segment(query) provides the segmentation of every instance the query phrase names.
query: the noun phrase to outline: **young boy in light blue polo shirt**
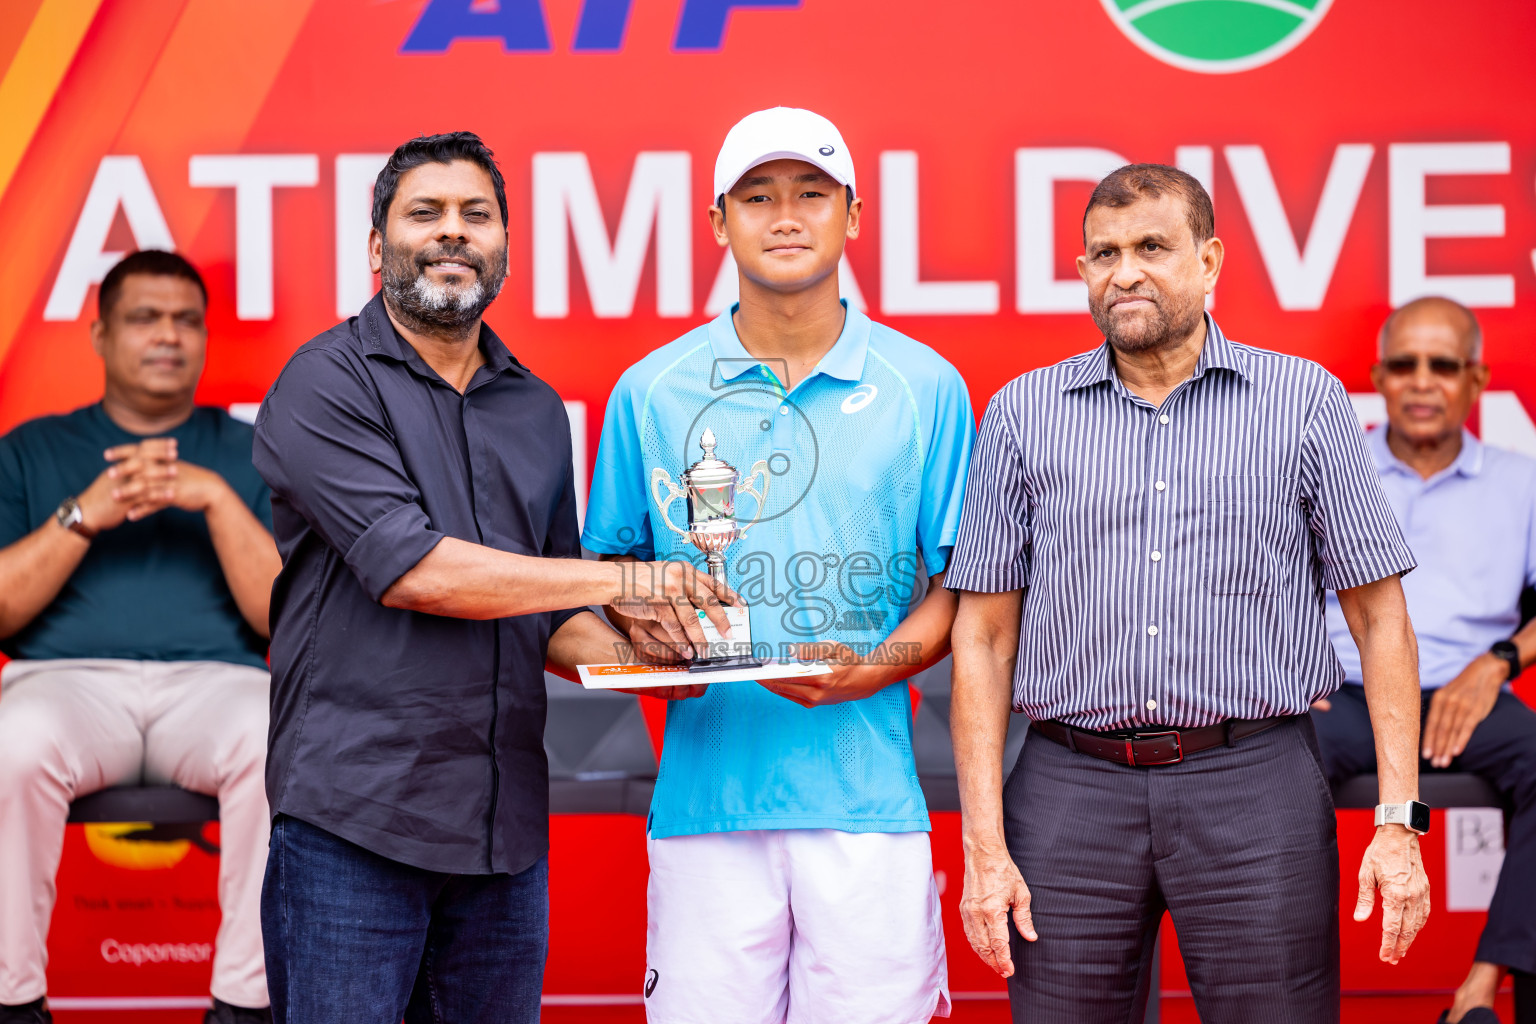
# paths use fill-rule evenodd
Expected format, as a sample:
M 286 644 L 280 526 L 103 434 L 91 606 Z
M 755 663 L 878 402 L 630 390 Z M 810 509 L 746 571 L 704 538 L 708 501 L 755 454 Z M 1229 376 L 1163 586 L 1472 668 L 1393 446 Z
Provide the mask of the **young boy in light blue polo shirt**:
M 717 683 L 700 698 L 669 703 L 664 750 L 649 822 L 648 1018 L 666 1024 L 836 1019 L 847 1024 L 922 1021 L 949 1011 L 942 928 L 927 833 L 929 823 L 911 751 L 912 712 L 904 679 L 946 654 L 956 599 L 940 585 L 959 521 L 975 421 L 965 387 L 956 370 L 933 350 L 877 323 L 838 298 L 838 267 L 846 240 L 857 237 L 862 206 L 846 144 L 831 122 L 808 111 L 777 107 L 750 115 L 730 130 L 717 161 L 711 223 L 739 267 L 740 301 L 722 316 L 652 353 L 625 372 L 609 399 L 582 543 L 607 558 L 703 560 L 696 549 L 659 519 L 650 481 L 658 467 L 674 478 L 698 460 L 705 428 L 715 436 L 715 455 L 740 470 L 766 462 L 765 502 L 739 493 L 735 516 L 750 529 L 727 550 L 728 579 L 750 608 L 752 641 L 759 654 L 781 657 L 833 652 L 834 672 L 809 679 Z M 610 617 L 638 643 L 666 653 L 670 638 L 610 610 Z

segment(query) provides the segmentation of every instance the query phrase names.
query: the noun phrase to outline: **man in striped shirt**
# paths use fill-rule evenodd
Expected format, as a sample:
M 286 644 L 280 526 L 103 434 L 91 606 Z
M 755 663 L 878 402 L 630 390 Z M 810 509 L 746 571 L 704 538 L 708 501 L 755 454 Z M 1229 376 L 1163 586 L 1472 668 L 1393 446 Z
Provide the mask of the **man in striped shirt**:
M 1208 195 L 1193 177 L 1169 167 L 1132 164 L 1103 179 L 1088 203 L 1080 268 L 1104 345 L 1011 381 L 991 401 L 977 438 L 959 535 L 944 585 L 961 593 L 955 630 L 952 726 L 964 818 L 966 873 L 961 915 L 973 948 L 1009 982 L 1015 1020 L 1039 1024 L 1137 1020 L 1148 989 L 1153 940 L 1164 911 L 1171 912 L 1202 1021 L 1289 1024 L 1338 1020 L 1338 859 L 1333 812 L 1307 710 L 1342 678 L 1323 623 L 1323 589 L 1335 591 L 1360 651 L 1379 761 L 1383 823 L 1363 858 L 1355 920 L 1366 920 L 1378 890 L 1384 907 L 1380 958 L 1397 964 L 1428 915 L 1428 886 L 1413 829 L 1427 828 L 1427 809 L 1417 802 L 1418 684 L 1415 643 L 1398 577 L 1414 567 L 1340 383 L 1315 363 L 1230 342 L 1203 309 L 1223 264 Z M 1032 734 L 1005 786 L 1001 761 L 1009 705 L 1033 719 Z

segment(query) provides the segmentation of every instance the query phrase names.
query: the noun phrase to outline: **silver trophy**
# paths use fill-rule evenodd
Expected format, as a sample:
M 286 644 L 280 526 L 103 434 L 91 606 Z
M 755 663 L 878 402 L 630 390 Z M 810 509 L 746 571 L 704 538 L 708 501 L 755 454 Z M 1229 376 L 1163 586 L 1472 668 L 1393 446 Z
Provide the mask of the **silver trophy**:
M 766 459 L 757 461 L 743 481 L 736 468 L 715 456 L 716 438 L 707 426 L 699 442 L 705 456 L 682 474 L 680 487 L 665 468 L 652 469 L 651 493 L 663 523 L 706 555 L 708 572 L 718 583 L 726 583 L 725 550 L 759 521 L 765 508 L 770 475 Z M 725 606 L 733 635 L 726 641 L 702 611 L 697 612 L 712 655 L 696 662 L 693 669 L 704 670 L 762 663 L 752 656 L 749 616 L 744 606 Z M 751 494 L 757 501 L 756 515 L 743 527 L 734 512 L 738 493 Z M 670 520 L 669 507 L 678 498 L 687 498 L 688 528 L 681 529 Z

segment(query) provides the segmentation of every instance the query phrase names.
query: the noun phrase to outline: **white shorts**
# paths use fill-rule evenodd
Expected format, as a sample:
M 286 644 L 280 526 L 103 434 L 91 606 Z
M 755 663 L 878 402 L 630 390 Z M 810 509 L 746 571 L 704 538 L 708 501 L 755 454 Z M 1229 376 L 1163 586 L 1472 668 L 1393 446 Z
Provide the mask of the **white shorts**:
M 950 1014 L 943 930 L 928 833 L 850 833 L 827 829 L 789 829 L 719 833 L 648 840 L 649 861 L 646 996 L 647 1020 L 653 1024 L 917 1024 Z

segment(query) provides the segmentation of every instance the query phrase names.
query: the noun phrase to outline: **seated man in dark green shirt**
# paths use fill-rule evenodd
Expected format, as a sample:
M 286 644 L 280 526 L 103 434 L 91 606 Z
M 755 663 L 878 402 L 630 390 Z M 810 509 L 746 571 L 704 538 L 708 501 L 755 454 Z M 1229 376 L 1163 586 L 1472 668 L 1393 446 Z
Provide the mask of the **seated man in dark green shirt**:
M 219 891 L 223 914 L 213 961 L 211 1022 L 269 1021 L 258 906 L 270 824 L 263 779 L 268 713 L 268 602 L 280 559 L 271 535 L 270 491 L 251 464 L 252 429 L 221 410 L 193 404 L 206 350 L 206 289 L 196 270 L 178 254 L 148 251 L 125 257 L 101 282 L 92 341 L 106 368 L 103 401 L 67 414 L 28 421 L 0 439 L 0 649 L 11 658 L 0 677 L 0 992 L 0 1024 L 51 1021 L 44 1002 L 46 943 L 69 803 L 77 797 L 116 784 L 167 783 L 219 796 L 222 850 Z

